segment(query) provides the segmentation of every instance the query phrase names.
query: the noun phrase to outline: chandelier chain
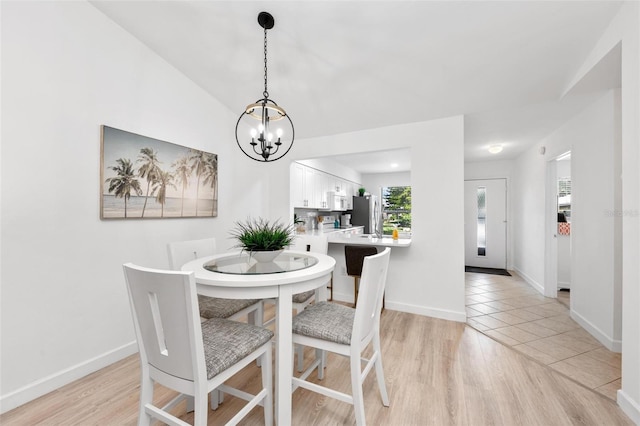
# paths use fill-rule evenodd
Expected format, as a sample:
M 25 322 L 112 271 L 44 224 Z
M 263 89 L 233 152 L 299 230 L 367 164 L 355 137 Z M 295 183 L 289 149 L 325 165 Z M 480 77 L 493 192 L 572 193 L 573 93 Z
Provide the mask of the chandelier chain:
M 266 100 L 269 96 L 267 88 L 267 30 L 268 29 L 264 28 L 264 90 L 263 95 Z
M 269 162 L 277 160 L 285 156 L 292 148 L 295 138 L 295 130 L 292 120 L 282 107 L 278 106 L 275 102 L 269 99 L 268 86 L 268 57 L 267 30 L 273 29 L 275 21 L 272 15 L 267 12 L 261 12 L 258 16 L 258 23 L 264 30 L 264 41 L 263 45 L 264 61 L 264 85 L 263 98 L 248 105 L 238 119 L 235 129 L 235 137 L 237 145 L 244 154 L 253 160 L 261 162 Z M 243 134 L 249 129 L 249 135 Z

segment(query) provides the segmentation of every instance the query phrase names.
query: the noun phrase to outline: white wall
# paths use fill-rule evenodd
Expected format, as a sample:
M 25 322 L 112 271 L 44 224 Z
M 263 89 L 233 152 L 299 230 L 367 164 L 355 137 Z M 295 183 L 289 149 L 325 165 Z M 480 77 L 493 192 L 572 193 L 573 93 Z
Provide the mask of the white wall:
M 572 284 L 572 316 L 576 319 L 606 346 L 612 350 L 620 351 L 621 325 L 619 289 L 621 285 L 620 276 L 616 274 L 616 255 L 621 252 L 617 249 L 623 241 L 615 223 L 620 220 L 612 213 L 620 209 L 614 195 L 620 187 L 619 170 L 616 175 L 616 153 L 619 154 L 620 138 L 620 95 L 618 90 L 608 93 L 573 120 L 548 137 L 546 142 L 551 152 L 558 152 L 556 148 L 572 144 Z
M 623 53 L 622 58 L 622 129 L 621 163 L 622 171 L 622 208 L 621 212 L 623 241 L 622 248 L 622 339 L 623 343 L 622 364 L 622 389 L 618 391 L 617 400 L 621 407 L 636 423 L 640 425 L 640 309 L 640 261 L 640 185 L 640 5 L 636 2 L 627 2 L 623 7 L 601 40 L 605 47 L 612 34 L 620 28 L 622 32 Z
M 410 170 L 405 172 L 386 173 L 364 174 L 362 176 L 362 184 L 367 190 L 373 194 L 379 194 L 382 187 L 395 186 L 411 186 L 411 174 Z
M 621 103 L 621 159 L 620 163 L 622 187 L 621 192 L 621 210 L 615 214 L 622 219 L 621 230 L 623 237 L 621 252 L 622 284 L 620 291 L 623 295 L 622 303 L 622 388 L 618 392 L 618 404 L 636 423 L 640 424 L 640 313 L 638 309 L 640 303 L 640 225 L 640 29 L 640 5 L 633 1 L 628 1 L 623 4 L 618 13 L 595 45 L 569 86 L 573 87 L 585 75 L 610 51 L 621 42 L 622 46 L 621 72 L 622 76 Z
M 614 248 L 621 243 L 621 238 L 615 238 L 615 217 L 607 214 L 617 209 L 614 197 L 614 155 L 620 143 L 619 91 L 610 91 L 541 142 L 546 148 L 546 155 L 540 155 L 538 148 L 533 148 L 517 159 L 514 190 L 519 196 L 514 199 L 516 246 L 515 268 L 520 274 L 533 280 L 539 286 L 544 286 L 545 208 L 546 163 L 550 161 L 549 167 L 555 167 L 554 158 L 568 150 L 572 150 L 572 252 L 571 256 L 572 296 L 572 315 L 609 349 L 620 348 L 620 321 L 615 322 L 618 309 L 614 296 L 621 282 L 616 282 Z M 554 227 L 557 218 L 550 217 Z
M 525 152 L 515 160 L 512 188 L 513 197 L 512 202 L 512 219 L 514 248 L 513 267 L 515 271 L 541 292 L 543 292 L 544 284 L 544 254 L 545 250 L 544 237 L 545 224 L 544 219 L 545 193 L 544 189 L 545 177 L 545 166 L 546 162 L 544 156 L 539 154 L 540 143 Z
M 493 160 L 495 161 L 472 162 L 466 162 L 464 165 L 464 176 L 465 180 L 480 179 L 506 178 L 508 179 L 512 174 L 514 164 L 514 160 Z
M 269 166 L 244 168 L 248 163 L 233 142 L 233 125 L 237 117 L 86 2 L 2 2 L 2 107 L 1 320 L 1 408 L 3 412 L 136 351 L 131 317 L 121 266 L 127 260 L 153 267 L 168 267 L 166 245 L 169 241 L 207 236 L 217 236 L 220 250 L 227 248 L 227 232 L 235 219 L 249 213 L 269 215 Z M 100 128 L 102 124 L 219 154 L 219 218 L 128 221 L 99 221 Z
M 433 121 L 375 129 L 301 141 L 294 146 L 291 159 L 320 157 L 324 151 L 337 155 L 408 147 L 416 160 L 411 172 L 410 183 L 412 187 L 412 246 L 406 249 L 395 249 L 392 253 L 386 296 L 386 308 L 459 321 L 464 321 L 466 317 L 464 304 L 463 177 L 463 120 L 461 116 Z M 342 275 L 338 264 L 334 275 L 335 293 L 352 292 L 352 279 Z M 279 207 L 288 206 L 288 201 L 276 196 L 272 201 L 272 211 Z M 447 209 L 434 208 L 434 205 L 445 205 Z M 288 168 L 282 172 L 288 177 Z
M 328 157 L 326 158 L 320 158 L 300 160 L 297 162 L 308 166 L 314 168 L 355 183 L 362 183 L 362 177 L 360 173 L 337 162 Z M 304 141 L 299 143 L 305 143 Z

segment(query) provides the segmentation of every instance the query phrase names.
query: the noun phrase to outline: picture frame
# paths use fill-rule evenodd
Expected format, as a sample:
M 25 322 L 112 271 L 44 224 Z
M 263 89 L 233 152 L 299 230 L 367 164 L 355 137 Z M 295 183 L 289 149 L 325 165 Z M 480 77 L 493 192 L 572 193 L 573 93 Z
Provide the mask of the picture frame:
M 100 213 L 101 220 L 122 219 L 151 219 L 217 217 L 218 203 L 218 158 L 216 154 L 187 147 L 103 125 L 101 125 Z

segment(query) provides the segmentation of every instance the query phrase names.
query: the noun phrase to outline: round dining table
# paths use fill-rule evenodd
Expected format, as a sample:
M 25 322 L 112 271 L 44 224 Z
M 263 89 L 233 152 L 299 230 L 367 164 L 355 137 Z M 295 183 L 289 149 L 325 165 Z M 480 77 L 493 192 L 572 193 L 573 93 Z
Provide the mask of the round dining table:
M 277 424 L 290 426 L 292 413 L 292 384 L 293 362 L 292 327 L 292 295 L 316 289 L 316 301 L 326 299 L 326 286 L 330 281 L 336 260 L 325 254 L 285 250 L 272 261 L 260 262 L 246 252 L 227 253 L 199 258 L 184 264 L 180 269 L 194 272 L 198 294 L 219 298 L 240 299 L 276 299 L 275 411 Z

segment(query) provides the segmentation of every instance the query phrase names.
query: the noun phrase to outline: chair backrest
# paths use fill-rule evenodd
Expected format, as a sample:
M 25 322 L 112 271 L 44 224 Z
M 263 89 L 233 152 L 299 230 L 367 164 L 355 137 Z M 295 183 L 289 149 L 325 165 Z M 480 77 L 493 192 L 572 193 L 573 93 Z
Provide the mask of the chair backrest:
M 174 270 L 180 270 L 181 266 L 188 262 L 200 257 L 214 255 L 216 251 L 216 241 L 214 237 L 205 239 L 182 241 L 169 243 L 167 247 L 168 251 L 170 269 Z
M 348 276 L 360 277 L 362 274 L 364 257 L 379 253 L 376 246 L 356 245 L 345 245 L 344 249 L 345 253 L 345 257 L 346 271 Z
M 150 370 L 154 379 L 162 381 L 162 372 L 172 379 L 176 378 L 189 381 L 194 381 L 201 377 L 206 377 L 206 368 L 195 281 L 193 272 L 168 271 L 145 268 L 127 262 L 123 267 L 131 304 L 143 371 Z
M 361 346 L 368 344 L 372 336 L 378 330 L 383 296 L 385 289 L 391 249 L 388 247 L 380 253 L 368 256 L 364 258 L 361 278 L 352 333 L 352 344 L 359 341 Z
M 327 254 L 328 250 L 328 239 L 325 235 L 313 236 L 301 235 L 297 235 L 294 240 L 289 247 L 292 250 L 305 251 L 318 253 L 323 254 Z

